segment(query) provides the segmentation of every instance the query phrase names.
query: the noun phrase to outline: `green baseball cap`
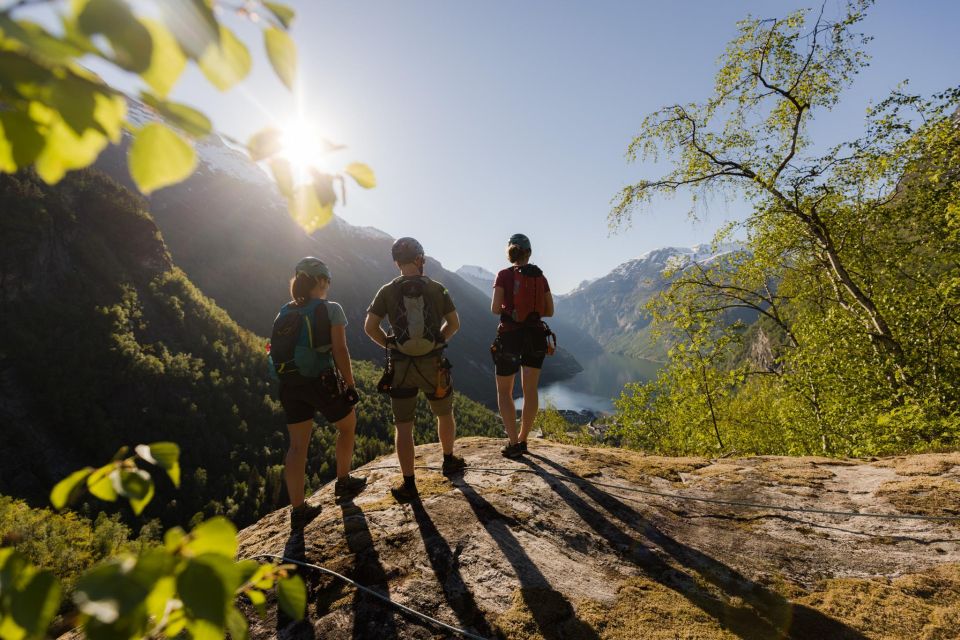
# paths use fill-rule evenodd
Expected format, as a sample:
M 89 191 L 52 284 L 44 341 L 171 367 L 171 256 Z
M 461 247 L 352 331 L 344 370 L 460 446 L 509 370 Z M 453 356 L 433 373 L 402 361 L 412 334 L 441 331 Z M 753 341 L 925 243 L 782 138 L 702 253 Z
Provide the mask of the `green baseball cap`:
M 330 281 L 331 277 L 329 269 L 320 259 L 313 257 L 303 257 L 297 264 L 295 268 L 295 273 L 302 273 L 314 277 L 323 277 Z
M 508 241 L 508 245 L 516 245 L 522 249 L 529 250 L 531 249 L 531 243 L 528 237 L 523 234 L 518 233 L 512 235 Z

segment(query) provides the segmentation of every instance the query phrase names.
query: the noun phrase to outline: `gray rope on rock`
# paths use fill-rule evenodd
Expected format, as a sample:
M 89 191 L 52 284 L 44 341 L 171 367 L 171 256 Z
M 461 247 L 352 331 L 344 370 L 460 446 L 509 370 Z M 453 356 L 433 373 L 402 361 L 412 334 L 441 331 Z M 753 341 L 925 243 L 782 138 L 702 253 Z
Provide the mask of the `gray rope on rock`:
M 363 592 L 375 597 L 388 604 L 399 609 L 404 612 L 421 620 L 443 628 L 471 640 L 491 640 L 466 630 L 443 622 L 437 619 L 392 600 L 388 595 L 383 594 L 378 591 L 365 586 L 341 574 L 322 566 L 305 562 L 274 554 L 259 554 L 246 559 L 272 559 L 306 568 L 312 569 L 336 578 Z

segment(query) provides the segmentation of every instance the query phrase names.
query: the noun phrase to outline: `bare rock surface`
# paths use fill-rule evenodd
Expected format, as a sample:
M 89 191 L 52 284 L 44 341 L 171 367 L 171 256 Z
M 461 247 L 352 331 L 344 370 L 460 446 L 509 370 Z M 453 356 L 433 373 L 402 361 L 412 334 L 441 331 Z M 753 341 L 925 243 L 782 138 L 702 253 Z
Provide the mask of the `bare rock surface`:
M 240 532 L 241 557 L 275 554 L 327 567 L 412 608 L 482 637 L 565 639 L 624 638 L 960 638 L 960 522 L 876 518 L 750 508 L 671 497 L 682 496 L 823 510 L 891 514 L 960 515 L 960 454 L 932 454 L 871 461 L 766 457 L 719 460 L 657 457 L 621 450 L 576 447 L 536 440 L 524 460 L 507 460 L 498 455 L 502 442 L 481 438 L 458 440 L 458 449 L 470 466 L 464 474 L 448 479 L 439 474 L 441 456 L 438 444 L 417 447 L 417 473 L 421 502 L 397 505 L 388 489 L 399 477 L 395 456 L 379 459 L 354 472 L 368 477 L 368 488 L 350 504 L 334 505 L 331 484 L 310 498 L 325 505 L 323 513 L 300 534 L 290 535 L 288 509 L 276 512 Z M 249 611 L 253 638 L 447 638 L 453 633 L 413 618 L 329 576 L 304 569 L 309 588 L 307 620 L 292 624 L 271 604 L 264 620 Z

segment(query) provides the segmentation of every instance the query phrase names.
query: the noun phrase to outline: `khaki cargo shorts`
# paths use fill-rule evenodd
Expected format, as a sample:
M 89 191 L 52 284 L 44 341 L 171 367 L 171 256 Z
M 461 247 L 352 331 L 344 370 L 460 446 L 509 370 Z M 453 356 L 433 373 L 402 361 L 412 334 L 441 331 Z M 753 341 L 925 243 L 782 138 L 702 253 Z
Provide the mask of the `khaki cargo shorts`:
M 393 383 L 390 393 L 395 423 L 408 423 L 414 421 L 418 395 L 421 390 L 426 396 L 433 414 L 438 417 L 451 415 L 453 407 L 453 393 L 452 378 L 448 387 L 441 390 L 446 392 L 440 398 L 437 394 L 438 368 L 440 356 L 433 354 L 419 357 L 398 358 L 394 359 L 394 372 Z

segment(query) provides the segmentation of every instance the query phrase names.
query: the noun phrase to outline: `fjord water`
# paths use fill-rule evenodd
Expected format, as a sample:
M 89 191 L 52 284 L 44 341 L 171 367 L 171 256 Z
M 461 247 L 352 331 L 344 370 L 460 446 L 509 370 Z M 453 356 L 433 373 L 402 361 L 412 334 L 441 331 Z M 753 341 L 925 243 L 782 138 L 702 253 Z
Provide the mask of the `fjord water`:
M 615 354 L 603 353 L 588 360 L 581 360 L 583 371 L 569 379 L 542 386 L 540 393 L 540 404 L 542 408 L 549 404 L 558 409 L 580 411 L 585 410 L 597 413 L 613 412 L 613 399 L 619 396 L 624 386 L 628 383 L 646 381 L 653 378 L 661 364 L 650 360 L 638 359 Z M 518 407 L 522 406 L 522 400 L 518 400 Z

